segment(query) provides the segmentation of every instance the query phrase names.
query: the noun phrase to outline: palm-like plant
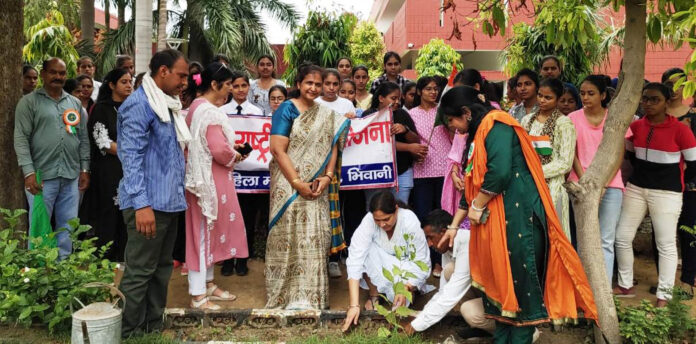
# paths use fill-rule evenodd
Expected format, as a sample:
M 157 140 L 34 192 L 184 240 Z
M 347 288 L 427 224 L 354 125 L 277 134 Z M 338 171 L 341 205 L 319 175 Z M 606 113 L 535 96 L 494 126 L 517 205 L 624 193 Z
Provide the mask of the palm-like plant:
M 74 46 L 73 37 L 70 31 L 65 25 L 64 17 L 59 10 L 51 9 L 40 22 L 26 30 L 27 42 L 23 49 L 23 58 L 26 62 L 35 66 L 39 66 L 43 61 L 50 57 L 60 57 L 66 64 L 68 77 L 73 77 L 78 69 L 76 64 L 79 57 L 78 53 Z
M 254 61 L 263 54 L 274 54 L 265 36 L 266 28 L 261 21 L 260 12 L 265 9 L 282 25 L 287 26 L 291 31 L 295 28 L 300 16 L 293 6 L 285 3 L 281 0 L 187 0 L 186 10 L 182 12 L 168 11 L 168 17 L 173 23 L 172 37 L 189 39 L 188 47 L 183 49 L 188 51 L 189 58 L 206 62 L 216 53 L 226 54 L 231 60 L 232 67 L 242 69 L 246 62 Z M 98 64 L 104 72 L 113 67 L 114 55 L 121 53 L 133 53 L 134 26 L 129 22 L 106 35 L 103 42 Z

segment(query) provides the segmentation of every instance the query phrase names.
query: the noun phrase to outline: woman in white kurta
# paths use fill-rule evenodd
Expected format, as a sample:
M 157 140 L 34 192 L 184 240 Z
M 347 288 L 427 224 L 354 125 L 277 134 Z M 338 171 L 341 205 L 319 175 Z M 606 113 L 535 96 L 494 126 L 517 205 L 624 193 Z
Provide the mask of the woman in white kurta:
M 403 271 L 408 271 L 415 276 L 404 281 L 408 290 L 426 292 L 432 290 L 425 284 L 430 272 L 430 254 L 426 238 L 415 213 L 407 209 L 399 207 L 393 194 L 389 191 L 383 191 L 373 196 L 370 205 L 370 211 L 364 218 L 352 237 L 348 258 L 346 262 L 349 283 L 350 305 L 349 312 L 355 312 L 359 315 L 360 307 L 358 303 L 359 293 L 358 286 L 370 290 L 370 298 L 365 305 L 368 310 L 373 308 L 380 294 L 384 294 L 395 307 L 408 304 L 404 296 L 396 297 L 393 288 L 393 283 L 383 275 L 383 268 L 392 271 L 393 267 L 397 266 Z M 411 249 L 415 251 L 415 257 L 412 261 L 407 258 L 397 259 L 394 247 L 401 246 L 408 246 L 404 236 L 408 234 L 411 238 Z M 426 271 L 422 270 L 416 263 L 418 260 L 428 266 Z M 408 251 L 403 255 L 408 257 Z
M 535 148 L 540 158 L 545 179 L 550 190 L 553 201 L 564 232 L 570 241 L 569 196 L 563 185 L 566 180 L 565 176 L 570 172 L 575 154 L 576 132 L 572 121 L 557 109 L 558 100 L 563 95 L 563 85 L 558 79 L 544 79 L 538 89 L 538 100 L 539 110 L 522 118 L 521 124 L 530 135 Z

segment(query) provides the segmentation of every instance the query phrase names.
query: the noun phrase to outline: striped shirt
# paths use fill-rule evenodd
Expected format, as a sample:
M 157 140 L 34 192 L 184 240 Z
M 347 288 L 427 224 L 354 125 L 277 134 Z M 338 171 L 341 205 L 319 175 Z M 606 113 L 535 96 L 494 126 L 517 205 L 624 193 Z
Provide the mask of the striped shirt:
M 629 179 L 630 183 L 642 188 L 655 189 L 678 192 L 684 192 L 684 180 L 691 181 L 696 177 L 696 139 L 690 129 L 685 124 L 681 123 L 675 118 L 668 115 L 663 123 L 652 125 L 646 117 L 632 123 L 630 127 L 633 135 L 627 138 L 627 150 L 634 169 L 633 173 Z
M 178 212 L 186 209 L 186 203 L 184 191 L 185 162 L 183 153 L 177 141 L 173 120 L 167 123 L 161 122 L 149 104 L 143 88 L 139 88 L 129 96 L 119 109 L 117 123 L 118 141 L 118 156 L 122 163 L 123 171 L 123 177 L 119 185 L 118 196 L 121 209 L 131 208 L 135 210 L 150 206 L 154 210 L 164 212 Z

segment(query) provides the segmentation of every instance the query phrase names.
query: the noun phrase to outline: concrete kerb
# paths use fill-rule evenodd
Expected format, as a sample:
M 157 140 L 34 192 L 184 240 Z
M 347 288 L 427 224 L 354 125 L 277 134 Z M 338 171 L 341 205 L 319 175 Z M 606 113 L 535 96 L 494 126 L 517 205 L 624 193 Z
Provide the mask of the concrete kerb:
M 225 309 L 214 311 L 205 311 L 188 308 L 167 308 L 164 314 L 166 327 L 174 329 L 192 327 L 234 327 L 246 326 L 257 329 L 292 327 L 301 327 L 316 328 L 320 327 L 331 328 L 340 328 L 343 324 L 347 311 L 327 310 L 323 311 L 317 310 L 294 311 L 290 310 L 255 309 Z M 361 323 L 379 327 L 388 325 L 385 319 L 375 311 L 362 311 L 360 318 Z M 464 321 L 457 313 L 450 312 L 445 318 L 443 322 Z

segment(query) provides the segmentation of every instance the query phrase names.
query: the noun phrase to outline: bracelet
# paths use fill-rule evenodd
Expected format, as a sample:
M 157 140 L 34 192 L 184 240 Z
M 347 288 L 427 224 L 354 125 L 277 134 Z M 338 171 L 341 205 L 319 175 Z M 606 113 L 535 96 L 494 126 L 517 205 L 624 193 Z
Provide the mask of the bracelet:
M 296 178 L 294 179 L 290 182 L 291 186 L 294 186 L 296 182 L 297 182 L 302 180 L 300 178 Z
M 450 225 L 449 224 L 446 228 L 449 230 L 458 230 L 459 228 L 458 226 Z
M 328 171 L 324 174 L 327 176 L 331 178 L 333 178 L 334 172 L 330 171 Z
M 483 208 L 479 208 L 475 206 L 474 200 L 472 200 L 471 204 L 471 208 L 476 211 L 480 211 L 481 212 L 485 210 L 486 209 L 485 205 Z
M 351 305 L 350 304 L 349 309 L 352 308 L 360 308 L 360 306 L 358 305 Z

